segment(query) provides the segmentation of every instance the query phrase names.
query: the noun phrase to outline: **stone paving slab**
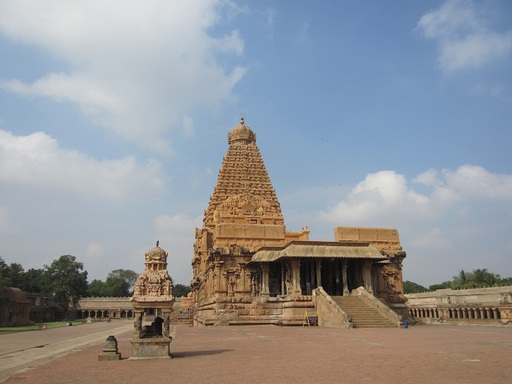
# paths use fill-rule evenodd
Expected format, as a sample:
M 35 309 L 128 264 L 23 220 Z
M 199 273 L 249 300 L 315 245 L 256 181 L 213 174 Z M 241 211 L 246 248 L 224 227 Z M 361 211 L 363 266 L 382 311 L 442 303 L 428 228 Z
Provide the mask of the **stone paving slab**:
M 117 335 L 122 361 L 96 361 L 104 343 L 99 342 L 7 379 L 6 383 L 36 383 L 40 384 L 105 382 L 112 383 L 154 382 L 225 383 L 374 383 L 499 383 L 512 382 L 512 327 L 438 326 L 416 326 L 408 328 L 366 329 L 347 329 L 264 326 L 241 326 L 196 328 L 179 324 L 174 330 L 175 336 L 171 346 L 173 360 L 127 360 L 131 352 L 131 330 Z

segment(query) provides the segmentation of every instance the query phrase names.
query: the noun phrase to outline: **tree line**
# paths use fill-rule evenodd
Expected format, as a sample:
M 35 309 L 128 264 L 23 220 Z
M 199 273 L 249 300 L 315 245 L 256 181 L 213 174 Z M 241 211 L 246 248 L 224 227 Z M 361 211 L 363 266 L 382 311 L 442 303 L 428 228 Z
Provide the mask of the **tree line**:
M 81 297 L 130 297 L 133 293 L 133 288 L 138 277 L 137 273 L 131 270 L 118 269 L 110 272 L 105 281 L 94 279 L 89 283 L 87 279 L 88 273 L 83 267 L 83 263 L 77 261 L 76 257 L 71 255 L 63 255 L 41 269 L 28 269 L 26 272 L 20 263 L 7 264 L 0 256 L 0 304 L 8 303 L 9 298 L 6 292 L 8 287 L 18 288 L 27 293 L 40 293 L 52 298 L 60 308 L 67 312 L 68 307 L 76 305 Z M 175 284 L 173 293 L 174 297 L 185 296 L 190 292 L 190 287 L 180 284 Z
M 404 281 L 404 293 L 418 293 L 430 291 L 435 291 L 439 289 L 465 289 L 487 287 L 508 286 L 512 285 L 512 277 L 503 278 L 498 274 L 489 272 L 487 268 L 475 269 L 471 272 L 467 272 L 463 270 L 460 270 L 458 275 L 454 276 L 452 280 L 430 285 L 428 288 L 414 282 L 408 281 Z

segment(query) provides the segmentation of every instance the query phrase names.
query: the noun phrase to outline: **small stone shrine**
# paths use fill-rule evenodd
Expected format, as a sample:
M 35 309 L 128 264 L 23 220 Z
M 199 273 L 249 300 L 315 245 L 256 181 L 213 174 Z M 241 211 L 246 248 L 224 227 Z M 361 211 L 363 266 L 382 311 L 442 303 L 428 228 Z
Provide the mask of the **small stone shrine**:
M 98 356 L 98 361 L 106 361 L 119 360 L 121 359 L 121 355 L 118 351 L 118 344 L 117 340 L 114 336 L 110 335 L 106 340 L 104 344 L 103 352 Z
M 145 254 L 145 270 L 137 279 L 131 301 L 133 305 L 135 318 L 134 325 L 134 332 L 132 340 L 132 353 L 130 359 L 165 358 L 170 358 L 170 345 L 172 338 L 169 333 L 170 316 L 174 302 L 173 291 L 173 283 L 167 271 L 167 259 L 168 253 L 159 247 L 158 240 L 156 246 Z

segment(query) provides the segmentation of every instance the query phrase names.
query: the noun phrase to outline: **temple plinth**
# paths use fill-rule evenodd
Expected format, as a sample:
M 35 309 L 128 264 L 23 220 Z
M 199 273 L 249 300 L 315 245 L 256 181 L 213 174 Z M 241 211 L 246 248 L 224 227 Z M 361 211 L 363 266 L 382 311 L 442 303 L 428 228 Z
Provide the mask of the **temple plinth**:
M 172 340 L 169 331 L 170 318 L 174 302 L 173 289 L 173 283 L 167 271 L 167 261 L 168 253 L 159 247 L 157 241 L 157 245 L 145 254 L 145 271 L 138 277 L 134 289 L 134 293 L 131 299 L 135 311 L 134 332 L 132 340 L 132 352 L 131 359 L 163 358 L 170 358 L 170 344 Z

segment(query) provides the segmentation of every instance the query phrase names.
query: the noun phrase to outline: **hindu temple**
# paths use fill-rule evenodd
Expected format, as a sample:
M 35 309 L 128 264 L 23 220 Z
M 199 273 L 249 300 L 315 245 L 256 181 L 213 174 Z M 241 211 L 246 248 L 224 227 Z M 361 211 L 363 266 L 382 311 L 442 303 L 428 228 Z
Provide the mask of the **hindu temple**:
M 401 246 L 397 229 L 384 228 L 365 228 L 341 226 L 334 228 L 334 241 L 309 241 L 310 230 L 305 226 L 297 231 L 287 231 L 279 202 L 256 142 L 256 133 L 242 120 L 228 134 L 228 145 L 209 204 L 204 213 L 202 229 L 196 228 L 194 248 L 192 290 L 195 306 L 194 325 L 276 324 L 283 325 L 297 325 L 303 323 L 305 314 L 314 312 L 319 317 L 321 325 L 346 327 L 381 326 L 399 326 L 401 316 L 407 316 L 402 278 L 402 262 L 406 255 Z

